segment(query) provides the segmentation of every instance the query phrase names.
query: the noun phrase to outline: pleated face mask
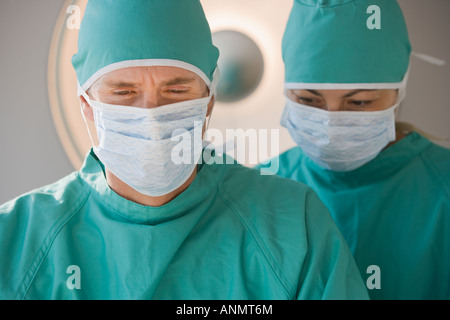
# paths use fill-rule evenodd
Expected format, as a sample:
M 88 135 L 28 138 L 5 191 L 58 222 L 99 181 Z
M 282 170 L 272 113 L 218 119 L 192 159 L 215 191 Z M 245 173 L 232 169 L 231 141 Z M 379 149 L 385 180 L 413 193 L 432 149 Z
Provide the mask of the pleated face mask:
M 406 87 L 410 72 L 407 72 L 402 82 L 398 84 L 398 90 L 397 99 L 394 105 L 384 110 L 378 111 L 329 111 L 315 107 L 299 104 L 286 96 L 286 105 L 281 120 L 281 125 L 287 128 L 292 138 L 311 160 L 323 168 L 339 172 L 346 172 L 354 170 L 364 165 L 372 160 L 391 142 L 396 140 L 396 112 L 406 95 Z
M 202 130 L 211 96 L 204 98 L 180 102 L 149 109 L 127 106 L 111 105 L 89 99 L 88 95 L 82 94 L 93 110 L 94 120 L 99 140 L 99 145 L 94 147 L 94 152 L 107 169 L 122 181 L 140 193 L 150 196 L 162 196 L 175 190 L 188 180 L 197 165 L 202 153 Z
M 287 98 L 286 105 L 281 124 L 287 128 L 292 138 L 311 160 L 322 167 L 334 171 L 342 172 L 355 170 L 375 158 L 383 148 L 396 139 L 395 122 L 395 112 L 399 103 L 385 110 L 369 112 L 359 111 L 328 111 L 317 108 L 296 103 Z

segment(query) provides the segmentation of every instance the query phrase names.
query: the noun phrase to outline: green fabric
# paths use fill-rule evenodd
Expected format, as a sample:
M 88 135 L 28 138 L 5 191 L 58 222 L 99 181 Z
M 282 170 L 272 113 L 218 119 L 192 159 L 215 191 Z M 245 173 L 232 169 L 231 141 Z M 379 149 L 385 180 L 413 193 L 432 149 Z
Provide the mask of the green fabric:
M 285 66 L 285 82 L 292 83 L 396 83 L 401 82 L 408 69 L 411 49 L 406 25 L 402 12 L 396 0 L 313 0 L 305 1 L 295 0 L 287 25 L 283 39 L 282 47 Z M 381 20 L 381 29 L 368 29 L 367 20 L 371 19 L 372 14 L 366 12 L 370 5 L 376 5 L 380 8 Z
M 415 132 L 381 152 L 378 157 L 362 167 L 350 172 L 344 173 L 329 171 L 318 166 L 297 147 L 280 155 L 280 163 L 279 175 L 305 183 L 314 189 L 328 208 L 347 241 L 364 279 L 368 279 L 367 266 L 376 265 L 380 267 L 381 288 L 368 291 L 372 299 L 450 299 L 450 150 L 435 145 Z
M 79 32 L 78 51 L 73 57 L 72 62 L 81 86 L 97 71 L 111 64 L 124 61 L 146 59 L 169 59 L 181 61 L 191 64 L 202 70 L 208 78 L 212 80 L 219 53 L 217 48 L 212 44 L 211 32 L 202 8 L 198 0 L 97 0 L 89 0 L 84 15 Z
M 108 186 L 100 163 L 92 151 L 87 157 L 82 169 L 51 185 L 31 192 L 0 206 L 0 298 L 5 299 L 284 299 L 367 299 L 368 294 L 348 247 L 328 212 L 311 189 L 293 181 L 275 176 L 261 176 L 258 171 L 238 165 L 203 165 L 189 188 L 169 203 L 160 207 L 146 207 L 129 201 L 116 194 Z M 76 284 L 67 268 L 72 265 L 79 266 L 80 289 L 69 289 L 67 281 Z

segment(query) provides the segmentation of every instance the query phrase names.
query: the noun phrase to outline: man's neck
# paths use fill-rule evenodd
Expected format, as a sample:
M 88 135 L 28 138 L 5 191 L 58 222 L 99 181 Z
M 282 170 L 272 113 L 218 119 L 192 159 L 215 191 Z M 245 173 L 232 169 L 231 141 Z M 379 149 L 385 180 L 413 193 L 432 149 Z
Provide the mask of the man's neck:
M 107 182 L 111 189 L 119 195 L 128 200 L 145 206 L 158 207 L 164 205 L 171 201 L 187 189 L 194 180 L 196 176 L 197 172 L 197 167 L 187 181 L 181 186 L 175 190 L 165 195 L 156 197 L 148 196 L 141 193 L 135 190 L 115 176 L 109 170 L 105 168 L 106 178 Z

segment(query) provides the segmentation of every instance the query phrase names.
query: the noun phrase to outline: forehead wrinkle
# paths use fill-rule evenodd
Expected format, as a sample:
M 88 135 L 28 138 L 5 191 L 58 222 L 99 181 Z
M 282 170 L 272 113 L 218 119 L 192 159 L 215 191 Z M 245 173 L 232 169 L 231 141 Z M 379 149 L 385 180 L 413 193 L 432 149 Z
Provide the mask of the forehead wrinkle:
M 184 84 L 188 84 L 193 82 L 197 79 L 193 77 L 177 77 L 177 78 L 169 80 L 162 82 L 162 85 L 168 86 L 173 85 Z
M 104 84 L 110 87 L 138 87 L 140 83 L 139 81 L 134 82 L 127 80 L 126 81 L 122 80 L 106 80 Z M 187 84 L 194 82 L 197 79 L 190 77 L 178 77 L 176 78 L 164 81 L 161 84 L 164 86 Z
M 137 84 L 132 82 L 119 80 L 108 80 L 110 81 L 105 81 L 105 85 L 109 86 L 110 87 L 137 87 Z

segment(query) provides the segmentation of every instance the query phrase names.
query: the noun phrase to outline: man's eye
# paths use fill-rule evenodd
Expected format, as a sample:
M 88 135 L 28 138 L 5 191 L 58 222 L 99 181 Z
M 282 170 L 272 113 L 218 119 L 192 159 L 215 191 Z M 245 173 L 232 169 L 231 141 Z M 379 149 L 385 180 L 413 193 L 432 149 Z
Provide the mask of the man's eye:
M 113 92 L 114 95 L 123 96 L 131 94 L 134 91 L 124 90 L 123 91 L 119 91 Z
M 171 89 L 172 90 L 168 90 L 168 92 L 175 94 L 182 94 L 187 92 L 187 90 Z

